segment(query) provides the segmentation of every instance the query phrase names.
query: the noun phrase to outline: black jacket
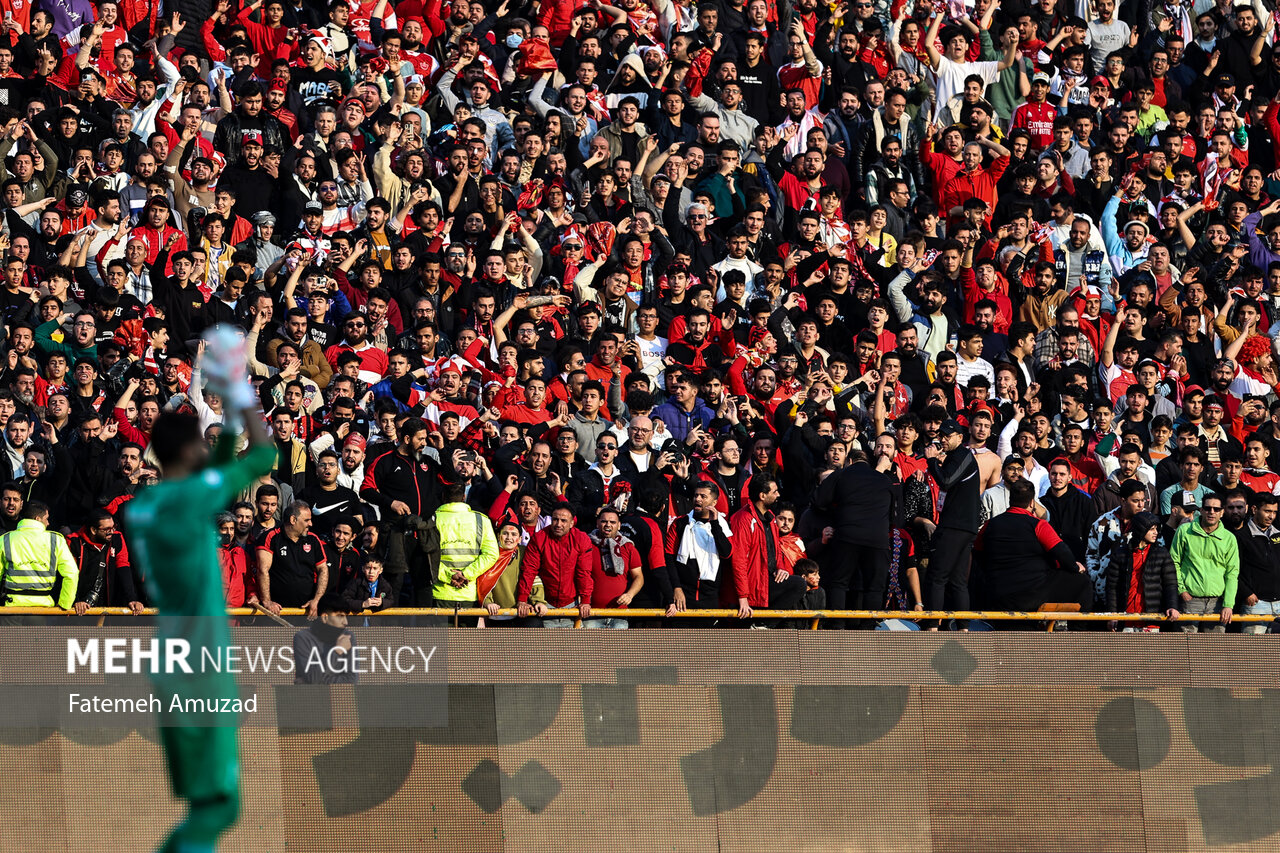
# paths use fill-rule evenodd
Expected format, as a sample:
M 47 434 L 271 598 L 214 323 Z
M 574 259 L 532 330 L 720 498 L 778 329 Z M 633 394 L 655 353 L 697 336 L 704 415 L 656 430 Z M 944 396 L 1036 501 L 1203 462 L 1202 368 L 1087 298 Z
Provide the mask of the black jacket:
M 600 507 L 605 503 L 606 497 L 603 476 L 599 470 L 589 467 L 576 473 L 569 479 L 565 496 L 577 519 L 579 527 L 588 532 L 594 529 L 596 515 Z M 624 481 L 631 483 L 632 478 L 623 475 L 616 464 L 613 482 Z
M 1142 570 L 1143 594 L 1143 611 L 1150 613 L 1163 612 L 1178 605 L 1178 586 L 1175 566 L 1166 549 L 1158 542 L 1152 545 Z M 1106 609 L 1111 612 L 1124 612 L 1128 598 L 1133 565 L 1131 547 L 1125 543 L 1114 553 L 1106 569 Z
M 857 462 L 831 474 L 818 486 L 814 501 L 815 507 L 830 512 L 836 542 L 886 549 L 890 546 L 891 520 L 894 514 L 893 483 L 889 476 L 876 470 L 868 462 Z M 966 453 L 967 457 L 972 459 L 972 453 Z M 976 478 L 976 461 L 973 472 Z
M 100 547 L 90 542 L 82 529 L 80 532 L 67 538 L 67 543 L 80 572 L 78 582 L 76 601 L 86 602 L 91 607 L 114 606 L 125 606 L 135 600 L 139 600 L 123 536 L 118 532 L 113 533 L 109 541 Z
M 1251 518 L 1235 533 L 1239 549 L 1240 571 L 1238 581 L 1238 597 L 1241 604 L 1251 593 L 1263 601 L 1280 601 L 1280 532 L 1274 525 L 1266 531 L 1259 529 Z
M 1075 573 L 1074 558 L 1069 548 L 1048 523 L 1037 518 L 1026 510 L 1013 508 L 990 519 L 984 527 L 975 544 L 975 559 L 980 568 L 978 588 L 981 592 L 982 606 L 997 609 L 1037 609 L 1043 601 L 1053 571 L 1061 570 Z
M 1047 491 L 1039 500 L 1049 512 L 1049 521 L 1071 550 L 1077 561 L 1085 562 L 1089 529 L 1100 513 L 1095 509 L 1095 500 L 1082 490 L 1074 486 L 1069 486 L 1066 493 L 1061 497 L 1056 497 Z
M 928 461 L 929 473 L 946 496 L 941 511 L 938 526 L 977 533 L 979 529 L 981 495 L 982 487 L 979 467 L 972 451 L 963 446 L 947 454 L 945 462 L 941 466 L 935 458 Z

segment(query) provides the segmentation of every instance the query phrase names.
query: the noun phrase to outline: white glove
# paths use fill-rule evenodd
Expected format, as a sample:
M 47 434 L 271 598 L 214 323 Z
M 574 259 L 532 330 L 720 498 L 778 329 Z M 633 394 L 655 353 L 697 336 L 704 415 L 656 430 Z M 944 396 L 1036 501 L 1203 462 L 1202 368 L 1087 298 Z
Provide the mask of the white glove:
M 237 409 L 253 403 L 252 389 L 247 386 L 247 346 L 245 337 L 241 330 L 221 323 L 205 332 L 206 346 L 201 365 L 202 372 L 210 391 L 220 395 L 232 407 Z

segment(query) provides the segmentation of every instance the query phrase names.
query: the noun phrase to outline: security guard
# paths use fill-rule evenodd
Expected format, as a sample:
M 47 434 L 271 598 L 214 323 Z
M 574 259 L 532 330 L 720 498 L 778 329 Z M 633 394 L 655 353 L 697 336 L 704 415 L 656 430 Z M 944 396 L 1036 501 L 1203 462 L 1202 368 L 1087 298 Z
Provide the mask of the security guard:
M 476 580 L 498 559 L 499 551 L 497 540 L 488 517 L 471 509 L 465 502 L 465 485 L 460 483 L 446 483 L 442 491 L 443 504 L 437 509 L 434 518 L 440 544 L 439 563 L 436 572 L 433 592 L 438 606 L 478 607 Z
M 58 577 L 62 578 L 57 605 L 64 610 L 72 609 L 77 591 L 79 570 L 63 534 L 47 530 L 50 514 L 49 506 L 39 501 L 30 501 L 23 507 L 17 529 L 0 537 L 0 590 L 5 606 L 54 606 L 53 594 Z

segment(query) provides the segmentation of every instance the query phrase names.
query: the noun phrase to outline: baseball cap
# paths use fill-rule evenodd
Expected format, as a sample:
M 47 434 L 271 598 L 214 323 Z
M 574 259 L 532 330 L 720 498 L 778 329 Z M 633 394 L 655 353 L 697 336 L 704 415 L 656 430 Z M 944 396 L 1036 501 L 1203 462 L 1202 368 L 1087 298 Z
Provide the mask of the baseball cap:
M 243 145 L 255 144 L 259 146 L 263 145 L 262 135 L 261 131 L 252 129 L 246 131 L 242 134 L 241 143 Z
M 318 201 L 313 200 L 307 202 L 304 208 L 304 213 L 323 213 L 323 205 Z
M 1033 84 L 1039 82 L 1045 83 L 1046 85 L 1050 83 L 1050 79 L 1049 75 L 1041 71 L 1034 74 L 1031 81 Z
M 1233 76 L 1229 73 L 1223 72 L 1225 73 L 1218 74 L 1214 79 L 1214 86 L 1220 88 L 1227 88 L 1235 86 L 1236 82 Z
M 964 435 L 964 428 L 956 419 L 948 418 L 941 423 L 938 432 L 939 436 L 946 436 L 955 434 Z

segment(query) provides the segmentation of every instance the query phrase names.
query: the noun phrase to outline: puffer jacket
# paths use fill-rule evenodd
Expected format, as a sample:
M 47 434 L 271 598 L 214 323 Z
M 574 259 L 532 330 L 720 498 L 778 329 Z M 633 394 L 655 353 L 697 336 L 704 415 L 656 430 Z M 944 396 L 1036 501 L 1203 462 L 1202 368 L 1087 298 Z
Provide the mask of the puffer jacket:
M 1142 570 L 1143 597 L 1142 612 L 1161 613 L 1178 606 L 1178 586 L 1175 566 L 1164 546 L 1156 542 L 1150 546 L 1150 550 Z M 1111 553 L 1106 572 L 1106 610 L 1112 612 L 1124 612 L 1128 599 L 1133 566 L 1131 546 L 1126 543 Z

